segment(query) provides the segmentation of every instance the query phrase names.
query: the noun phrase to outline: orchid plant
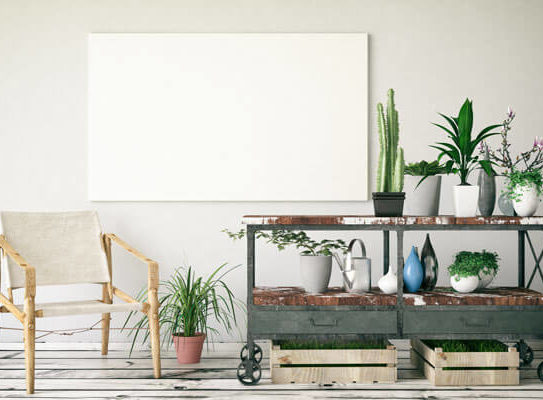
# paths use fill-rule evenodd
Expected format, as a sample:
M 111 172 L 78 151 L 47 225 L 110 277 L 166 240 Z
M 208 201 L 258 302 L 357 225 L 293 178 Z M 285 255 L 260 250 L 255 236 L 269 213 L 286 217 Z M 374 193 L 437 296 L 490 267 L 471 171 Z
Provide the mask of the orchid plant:
M 501 137 L 501 147 L 495 150 L 491 149 L 486 142 L 481 142 L 478 150 L 482 153 L 487 153 L 492 164 L 500 167 L 504 169 L 503 174 L 507 179 L 507 184 L 504 191 L 512 200 L 519 201 L 521 196 L 514 188 L 534 185 L 539 195 L 543 192 L 543 178 L 540 171 L 543 167 L 543 137 L 535 136 L 532 148 L 515 156 L 511 155 L 511 144 L 509 140 L 509 136 L 511 129 L 511 124 L 515 117 L 515 112 L 509 107 L 500 133 Z

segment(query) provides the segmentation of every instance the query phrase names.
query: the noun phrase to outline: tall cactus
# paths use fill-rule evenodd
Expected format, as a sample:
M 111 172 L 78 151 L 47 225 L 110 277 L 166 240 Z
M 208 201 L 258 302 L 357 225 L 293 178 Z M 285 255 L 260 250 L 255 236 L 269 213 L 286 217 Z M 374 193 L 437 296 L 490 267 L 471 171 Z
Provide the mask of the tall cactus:
M 378 114 L 377 118 L 379 135 L 379 143 L 380 147 L 379 160 L 377 175 L 377 192 L 401 192 L 403 188 L 404 176 L 404 167 L 405 169 L 403 149 L 398 146 L 399 138 L 399 132 L 398 113 L 395 108 L 394 99 L 394 93 L 393 89 L 389 89 L 388 94 L 388 99 L 386 115 L 382 103 L 377 103 L 377 110 Z

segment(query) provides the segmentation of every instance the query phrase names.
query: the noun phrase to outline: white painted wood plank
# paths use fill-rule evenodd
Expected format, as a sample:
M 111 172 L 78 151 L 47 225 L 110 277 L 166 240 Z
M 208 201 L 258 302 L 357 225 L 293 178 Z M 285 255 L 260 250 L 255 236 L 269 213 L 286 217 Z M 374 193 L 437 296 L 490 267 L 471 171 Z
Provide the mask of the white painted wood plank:
M 260 384 L 253 386 L 244 386 L 235 379 L 207 379 L 203 380 L 159 379 L 83 379 L 76 381 L 77 389 L 82 390 L 176 390 L 184 392 L 194 390 L 201 391 L 225 390 L 258 392 L 277 391 L 300 391 L 304 390 L 313 391 L 323 387 L 315 384 L 272 384 L 269 379 L 263 379 Z M 368 390 L 384 390 L 433 389 L 425 379 L 407 379 L 393 384 L 355 384 L 326 386 L 326 390 L 332 391 L 341 390 L 363 391 Z M 71 379 L 41 379 L 36 381 L 36 389 L 41 390 L 73 390 L 75 381 Z M 520 386 L 498 386 L 492 387 L 492 391 L 538 391 L 543 398 L 543 386 L 538 379 L 524 380 Z M 24 379 L 1 379 L 0 384 L 0 390 L 25 390 L 25 384 Z M 489 390 L 487 386 L 472 386 L 468 390 Z M 467 387 L 444 387 L 444 389 L 455 390 L 468 389 Z
M 269 394 L 260 395 L 254 392 L 248 391 L 206 391 L 205 393 L 195 392 L 158 391 L 44 391 L 37 390 L 34 395 L 26 397 L 23 391 L 0 392 L 0 398 L 35 398 L 64 399 L 102 399 L 106 398 L 145 399 L 174 398 L 216 399 L 233 399 L 244 398 L 272 400 L 281 399 L 294 399 L 298 400 L 313 399 L 324 399 L 329 398 L 330 392 L 326 390 L 320 390 L 298 393 L 290 391 L 275 391 Z M 493 391 L 446 391 L 424 390 L 368 390 L 361 393 L 347 390 L 334 390 L 334 398 L 381 399 L 393 400 L 422 399 L 444 400 L 449 399 L 469 399 L 482 398 L 486 400 L 509 399 L 536 399 L 541 398 L 541 392 L 525 392 L 505 391 L 501 392 Z

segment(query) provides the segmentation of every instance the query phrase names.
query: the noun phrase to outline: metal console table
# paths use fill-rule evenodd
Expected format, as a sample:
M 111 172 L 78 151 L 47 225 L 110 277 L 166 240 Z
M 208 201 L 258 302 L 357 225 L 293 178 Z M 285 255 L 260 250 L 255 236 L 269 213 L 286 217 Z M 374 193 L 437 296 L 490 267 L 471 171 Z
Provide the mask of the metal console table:
M 242 361 L 238 369 L 238 379 L 245 384 L 257 384 L 261 376 L 260 362 L 262 358 L 262 350 L 253 342 L 257 339 L 281 340 L 302 337 L 322 338 L 341 337 L 406 339 L 415 337 L 451 339 L 462 339 L 485 338 L 517 342 L 521 360 L 529 364 L 533 358 L 533 353 L 523 339 L 543 339 L 543 303 L 532 305 L 407 305 L 403 292 L 403 269 L 397 268 L 398 290 L 394 305 L 337 306 L 291 305 L 255 305 L 253 293 L 255 286 L 255 232 L 266 230 L 343 231 L 383 231 L 383 271 L 387 272 L 390 254 L 390 232 L 395 232 L 397 239 L 396 257 L 398 266 L 404 266 L 403 245 L 404 233 L 410 231 L 492 231 L 517 232 L 518 268 L 518 288 L 529 288 L 537 274 L 543 279 L 540 263 L 543 258 L 543 251 L 537 255 L 529 232 L 543 230 L 543 217 L 491 217 L 457 218 L 450 216 L 424 217 L 327 216 L 314 215 L 310 216 L 244 216 L 243 221 L 247 229 L 247 310 L 248 316 L 247 343 L 242 350 L 240 357 Z M 526 284 L 525 257 L 527 241 L 535 263 Z M 543 363 L 537 369 L 542 381 Z

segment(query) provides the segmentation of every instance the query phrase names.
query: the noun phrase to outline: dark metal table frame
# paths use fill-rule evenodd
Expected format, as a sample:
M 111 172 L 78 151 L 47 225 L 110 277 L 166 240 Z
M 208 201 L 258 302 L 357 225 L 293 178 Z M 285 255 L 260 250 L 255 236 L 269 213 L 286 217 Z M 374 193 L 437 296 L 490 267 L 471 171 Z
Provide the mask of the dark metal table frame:
M 252 372 L 260 368 L 258 364 L 261 350 L 254 342 L 258 339 L 280 340 L 301 337 L 326 338 L 343 337 L 405 339 L 415 337 L 451 339 L 480 339 L 484 338 L 511 341 L 519 340 L 521 359 L 527 348 L 522 339 L 543 339 L 543 305 L 524 305 L 510 306 L 488 305 L 405 305 L 403 291 L 403 245 L 404 233 L 410 231 L 517 231 L 518 267 L 518 288 L 530 287 L 537 272 L 543 281 L 543 275 L 540 264 L 543 258 L 543 251 L 537 254 L 528 231 L 543 231 L 543 225 L 523 224 L 366 224 L 247 224 L 247 342 L 238 373 L 249 379 L 244 384 L 256 384 L 260 378 L 250 379 Z M 387 274 L 390 257 L 390 232 L 395 232 L 397 239 L 397 270 L 398 288 L 396 305 L 380 306 L 264 306 L 254 304 L 253 291 L 255 287 L 256 256 L 255 251 L 255 232 L 272 230 L 335 231 L 383 231 L 383 272 Z M 525 281 L 526 240 L 536 263 L 526 285 Z M 395 319 L 395 326 L 393 330 L 386 319 Z M 364 325 L 365 318 L 372 323 L 369 328 Z M 380 326 L 386 327 L 383 332 L 374 331 Z M 357 323 L 360 328 L 353 329 Z

